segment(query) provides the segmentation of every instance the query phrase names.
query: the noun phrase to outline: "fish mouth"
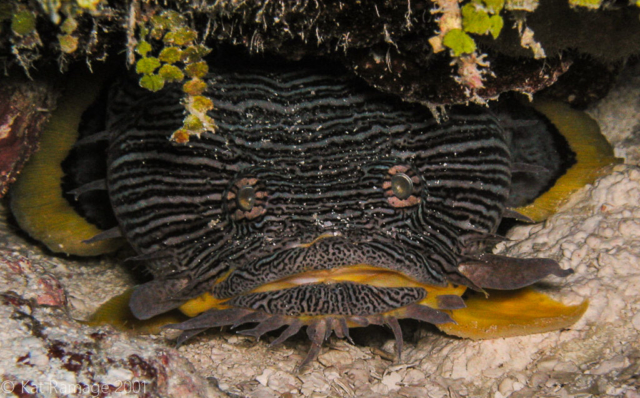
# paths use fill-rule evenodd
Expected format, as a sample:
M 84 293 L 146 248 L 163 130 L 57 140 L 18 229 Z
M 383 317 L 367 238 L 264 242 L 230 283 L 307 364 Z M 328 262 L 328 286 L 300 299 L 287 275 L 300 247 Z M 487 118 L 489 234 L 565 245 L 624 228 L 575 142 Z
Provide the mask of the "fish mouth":
M 300 366 L 305 366 L 318 355 L 322 343 L 334 332 L 338 338 L 349 338 L 349 329 L 374 324 L 387 326 L 392 330 L 396 340 L 396 356 L 400 358 L 403 342 L 399 319 L 413 319 L 433 324 L 446 334 L 477 340 L 540 333 L 568 327 L 577 321 L 587 309 L 588 301 L 569 307 L 528 287 L 511 291 L 486 290 L 480 293 L 472 291 L 465 286 L 448 283 L 444 286 L 437 286 L 415 280 L 401 272 L 360 263 L 329 269 L 307 271 L 268 282 L 235 297 L 219 299 L 208 293 L 191 300 L 179 308 L 192 319 L 169 327 L 183 331 L 178 340 L 179 344 L 208 328 L 227 325 L 235 328 L 248 323 L 257 325 L 249 329 L 242 329 L 238 333 L 258 338 L 266 333 L 286 327 L 271 344 L 280 344 L 305 326 L 312 347 Z M 359 298 L 367 302 L 368 296 L 381 297 L 375 305 L 362 307 Z M 308 249 L 322 241 L 324 237 L 303 248 Z
M 464 284 L 451 282 L 450 275 L 445 275 L 441 284 L 416 277 L 417 254 L 411 255 L 403 251 L 405 262 L 394 263 L 398 258 L 376 252 L 376 239 L 355 240 L 338 231 L 317 235 L 313 239 L 284 242 L 276 256 L 265 262 L 263 257 L 241 268 L 233 269 L 217 281 L 210 290 L 196 297 L 180 301 L 171 308 L 177 308 L 191 319 L 168 327 L 184 331 L 178 339 L 178 345 L 209 328 L 223 326 L 237 327 L 247 324 L 257 325 L 251 329 L 242 329 L 239 333 L 256 337 L 286 327 L 272 344 L 281 343 L 305 326 L 313 345 L 302 366 L 314 358 L 331 333 L 348 338 L 348 329 L 376 324 L 390 326 L 396 339 L 397 356 L 402 352 L 402 335 L 398 319 L 413 319 L 434 324 L 447 334 L 474 339 L 505 337 L 544 332 L 567 327 L 576 322 L 586 310 L 589 303 L 567 306 L 529 288 L 520 289 L 548 275 L 565 276 L 571 272 L 561 270 L 556 262 L 546 259 L 514 259 L 492 255 L 484 255 L 471 261 L 455 265 L 461 275 L 481 292 L 475 292 Z M 137 318 L 141 314 L 149 318 L 152 313 L 149 308 L 165 309 L 157 292 L 163 288 L 175 292 L 185 287 L 186 281 L 175 281 L 175 287 L 163 286 L 161 281 L 153 280 L 148 287 L 142 286 L 132 296 L 130 306 Z M 490 290 L 482 287 L 510 290 L 505 292 Z M 303 259 L 285 264 L 286 259 Z
M 222 309 L 229 308 L 240 297 L 265 296 L 275 292 L 290 291 L 308 286 L 332 286 L 361 285 L 382 290 L 390 289 L 410 289 L 423 292 L 415 303 L 437 309 L 456 309 L 464 307 L 462 300 L 455 300 L 462 296 L 467 289 L 466 286 L 448 283 L 444 286 L 439 286 L 415 280 L 400 272 L 366 264 L 350 264 L 337 268 L 307 271 L 292 275 L 263 284 L 241 294 L 232 297 L 221 299 L 207 293 L 189 301 L 181 306 L 180 310 L 188 316 L 193 317 L 212 308 Z
M 233 270 L 219 280 L 211 290 L 183 304 L 179 309 L 191 318 L 211 309 L 225 309 L 240 305 L 245 306 L 264 297 L 274 297 L 284 292 L 307 291 L 314 288 L 318 290 L 355 289 L 359 288 L 383 294 L 394 292 L 411 292 L 413 299 L 404 302 L 436 309 L 456 309 L 464 306 L 461 296 L 468 287 L 449 283 L 444 276 L 420 279 L 425 272 L 416 271 L 428 267 L 427 258 L 419 252 L 411 253 L 409 249 L 404 248 L 395 252 L 380 252 L 380 245 L 397 248 L 392 239 L 375 237 L 361 238 L 338 231 L 330 231 L 316 236 L 312 239 L 291 241 L 284 244 L 284 248 L 267 261 L 262 257 L 251 263 Z M 305 318 L 319 316 L 313 311 L 307 313 L 289 308 L 287 314 Z M 382 306 L 379 312 L 383 313 L 395 308 Z M 344 309 L 345 315 L 351 311 Z M 355 309 L 351 315 L 359 312 Z
M 448 315 L 443 327 L 450 334 L 473 338 L 484 338 L 524 334 L 530 324 L 533 329 L 543 331 L 569 319 L 574 320 L 585 311 L 586 306 L 565 306 L 529 289 L 521 289 L 548 275 L 566 276 L 572 272 L 560 269 L 555 261 L 544 259 L 523 260 L 491 255 L 483 255 L 472 261 L 456 265 L 460 270 L 456 279 L 443 274 L 442 279 L 420 278 L 426 274 L 418 269 L 430 265 L 417 253 L 409 253 L 405 247 L 401 252 L 405 256 L 395 257 L 376 254 L 375 249 L 382 243 L 388 245 L 396 241 L 386 238 L 381 243 L 375 235 L 362 240 L 339 231 L 329 231 L 308 240 L 300 240 L 286 243 L 281 256 L 273 257 L 278 269 L 267 270 L 264 263 L 259 260 L 243 268 L 232 271 L 219 280 L 212 290 L 186 302 L 178 308 L 189 317 L 196 317 L 205 312 L 244 308 L 267 308 L 259 302 L 277 297 L 281 300 L 295 300 L 295 295 L 312 289 L 329 292 L 362 288 L 373 294 L 394 294 L 398 292 L 411 292 L 413 299 L 399 303 L 397 308 L 382 307 L 370 316 L 403 318 L 412 317 L 403 307 L 419 306 L 442 312 Z M 280 316 L 293 316 L 308 324 L 315 322 L 319 317 L 333 315 L 282 306 L 265 310 Z M 344 315 L 349 327 L 363 326 L 349 320 L 360 313 L 347 311 Z M 304 259 L 287 267 L 278 262 L 289 258 Z M 469 308 L 465 303 L 463 296 L 471 299 Z M 535 315 L 537 304 L 545 308 Z M 493 320 L 494 326 L 487 325 L 485 320 Z M 248 275 L 256 275 L 252 280 Z
M 239 295 L 279 290 L 309 284 L 329 284 L 349 282 L 387 288 L 407 286 L 423 288 L 427 286 L 445 287 L 449 284 L 445 273 L 421 247 L 409 247 L 394 239 L 379 235 L 363 236 L 359 234 L 350 234 L 331 230 L 308 239 L 299 239 L 282 242 L 279 249 L 267 254 L 257 253 L 255 258 L 241 266 L 231 267 L 231 271 L 216 281 L 210 292 L 219 299 L 228 299 Z

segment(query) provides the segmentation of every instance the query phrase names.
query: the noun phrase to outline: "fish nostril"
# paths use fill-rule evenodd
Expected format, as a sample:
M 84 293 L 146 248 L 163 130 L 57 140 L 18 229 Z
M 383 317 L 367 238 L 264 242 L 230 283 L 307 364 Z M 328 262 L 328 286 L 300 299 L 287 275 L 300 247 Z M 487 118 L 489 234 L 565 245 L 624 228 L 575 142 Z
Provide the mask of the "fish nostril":
M 404 200 L 410 197 L 413 192 L 414 188 L 413 183 L 410 177 L 403 173 L 398 173 L 391 178 L 391 187 L 394 194 L 398 199 Z

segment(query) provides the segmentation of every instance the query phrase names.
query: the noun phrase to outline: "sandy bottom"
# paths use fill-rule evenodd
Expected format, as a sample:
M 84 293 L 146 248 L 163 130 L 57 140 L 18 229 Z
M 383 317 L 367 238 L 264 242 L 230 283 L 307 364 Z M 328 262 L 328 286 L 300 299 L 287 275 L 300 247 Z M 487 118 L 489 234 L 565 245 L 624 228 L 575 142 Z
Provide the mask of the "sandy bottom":
M 272 349 L 268 347 L 269 338 L 259 341 L 225 331 L 209 331 L 175 351 L 170 334 L 144 336 L 121 333 L 108 326 L 93 328 L 74 321 L 85 317 L 106 300 L 134 283 L 119 259 L 79 260 L 50 255 L 15 230 L 4 219 L 0 220 L 0 355 L 1 394 L 37 393 L 45 397 L 71 394 L 113 396 L 356 397 L 574 397 L 607 396 L 640 398 L 640 138 L 640 68 L 629 70 L 609 96 L 590 110 L 626 164 L 610 168 L 596 183 L 577 192 L 560 212 L 544 223 L 512 229 L 509 242 L 499 245 L 496 252 L 519 257 L 549 257 L 558 260 L 563 268 L 573 268 L 576 273 L 564 279 L 549 277 L 538 288 L 570 305 L 589 299 L 590 307 L 579 322 L 567 330 L 528 336 L 475 342 L 444 336 L 427 325 L 405 324 L 405 345 L 401 362 L 393 362 L 394 344 L 391 333 L 379 327 L 354 332 L 356 345 L 332 337 L 323 348 L 318 360 L 298 374 L 293 371 L 309 349 L 309 342 L 301 336 Z

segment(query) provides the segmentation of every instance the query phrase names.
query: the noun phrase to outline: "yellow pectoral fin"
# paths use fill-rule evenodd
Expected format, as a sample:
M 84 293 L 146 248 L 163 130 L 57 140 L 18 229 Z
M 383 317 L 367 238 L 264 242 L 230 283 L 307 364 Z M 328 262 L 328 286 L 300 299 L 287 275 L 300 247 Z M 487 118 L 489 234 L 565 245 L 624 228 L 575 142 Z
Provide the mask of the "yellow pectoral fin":
M 178 310 L 174 310 L 156 316 L 146 320 L 138 320 L 132 313 L 129 307 L 129 302 L 132 294 L 135 288 L 129 288 L 123 293 L 110 299 L 102 305 L 90 316 L 88 320 L 80 322 L 90 326 L 111 325 L 117 329 L 123 331 L 129 331 L 141 334 L 159 334 L 163 326 L 176 323 L 180 323 L 189 319 Z
M 458 324 L 452 323 L 437 325 L 443 332 L 460 337 L 474 339 L 486 339 L 524 335 L 547 332 L 568 327 L 578 321 L 588 307 L 588 299 L 578 305 L 568 306 L 551 299 L 546 295 L 529 288 L 525 288 L 514 291 L 505 291 L 489 290 L 489 297 L 476 293 L 465 300 L 467 307 L 459 310 L 447 311 Z
M 40 150 L 29 159 L 16 182 L 11 188 L 11 209 L 19 225 L 34 238 L 42 242 L 53 252 L 85 256 L 98 255 L 114 251 L 121 246 L 122 241 L 113 239 L 91 243 L 82 243 L 103 231 L 88 222 L 78 214 L 63 196 L 61 182 L 64 173 L 61 165 L 78 138 L 78 129 L 83 113 L 96 98 L 100 90 L 101 80 L 98 74 L 92 76 L 87 73 L 79 73 L 79 77 L 69 84 L 66 92 L 58 102 L 58 107 L 45 127 L 40 138 Z
M 559 178 L 551 189 L 540 196 L 531 204 L 515 209 L 517 212 L 530 218 L 536 222 L 542 221 L 554 214 L 570 195 L 587 184 L 592 184 L 600 174 L 602 169 L 606 166 L 622 163 L 622 159 L 616 158 L 613 149 L 601 132 L 597 122 L 584 112 L 572 109 L 568 104 L 552 101 L 543 101 L 537 100 L 534 104 L 534 108 L 546 116 L 556 127 L 576 154 L 576 163 L 563 176 Z

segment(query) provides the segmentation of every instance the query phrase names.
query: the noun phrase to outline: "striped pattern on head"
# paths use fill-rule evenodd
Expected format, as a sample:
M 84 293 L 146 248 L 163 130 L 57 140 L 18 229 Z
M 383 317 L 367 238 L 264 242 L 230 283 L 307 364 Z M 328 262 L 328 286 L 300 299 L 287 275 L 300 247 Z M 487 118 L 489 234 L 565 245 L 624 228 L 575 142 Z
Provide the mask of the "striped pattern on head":
M 124 235 L 140 254 L 158 258 L 147 261 L 156 278 L 183 278 L 186 283 L 179 296 L 188 299 L 208 291 L 220 299 L 236 297 L 262 285 L 311 270 L 323 270 L 361 264 L 397 271 L 417 281 L 445 286 L 448 274 L 455 273 L 468 242 L 496 231 L 510 187 L 510 156 L 501 127 L 489 113 L 479 108 L 452 108 L 446 121 L 438 124 L 426 108 L 377 92 L 355 78 L 323 67 L 302 67 L 295 64 L 262 69 L 213 69 L 207 94 L 216 107 L 209 114 L 218 126 L 216 133 L 205 133 L 184 145 L 169 142 L 169 133 L 180 127 L 183 116 L 180 86 L 171 85 L 157 94 L 140 94 L 136 89 L 120 87 L 112 96 L 109 127 L 112 132 L 109 154 L 108 188 L 114 209 Z

